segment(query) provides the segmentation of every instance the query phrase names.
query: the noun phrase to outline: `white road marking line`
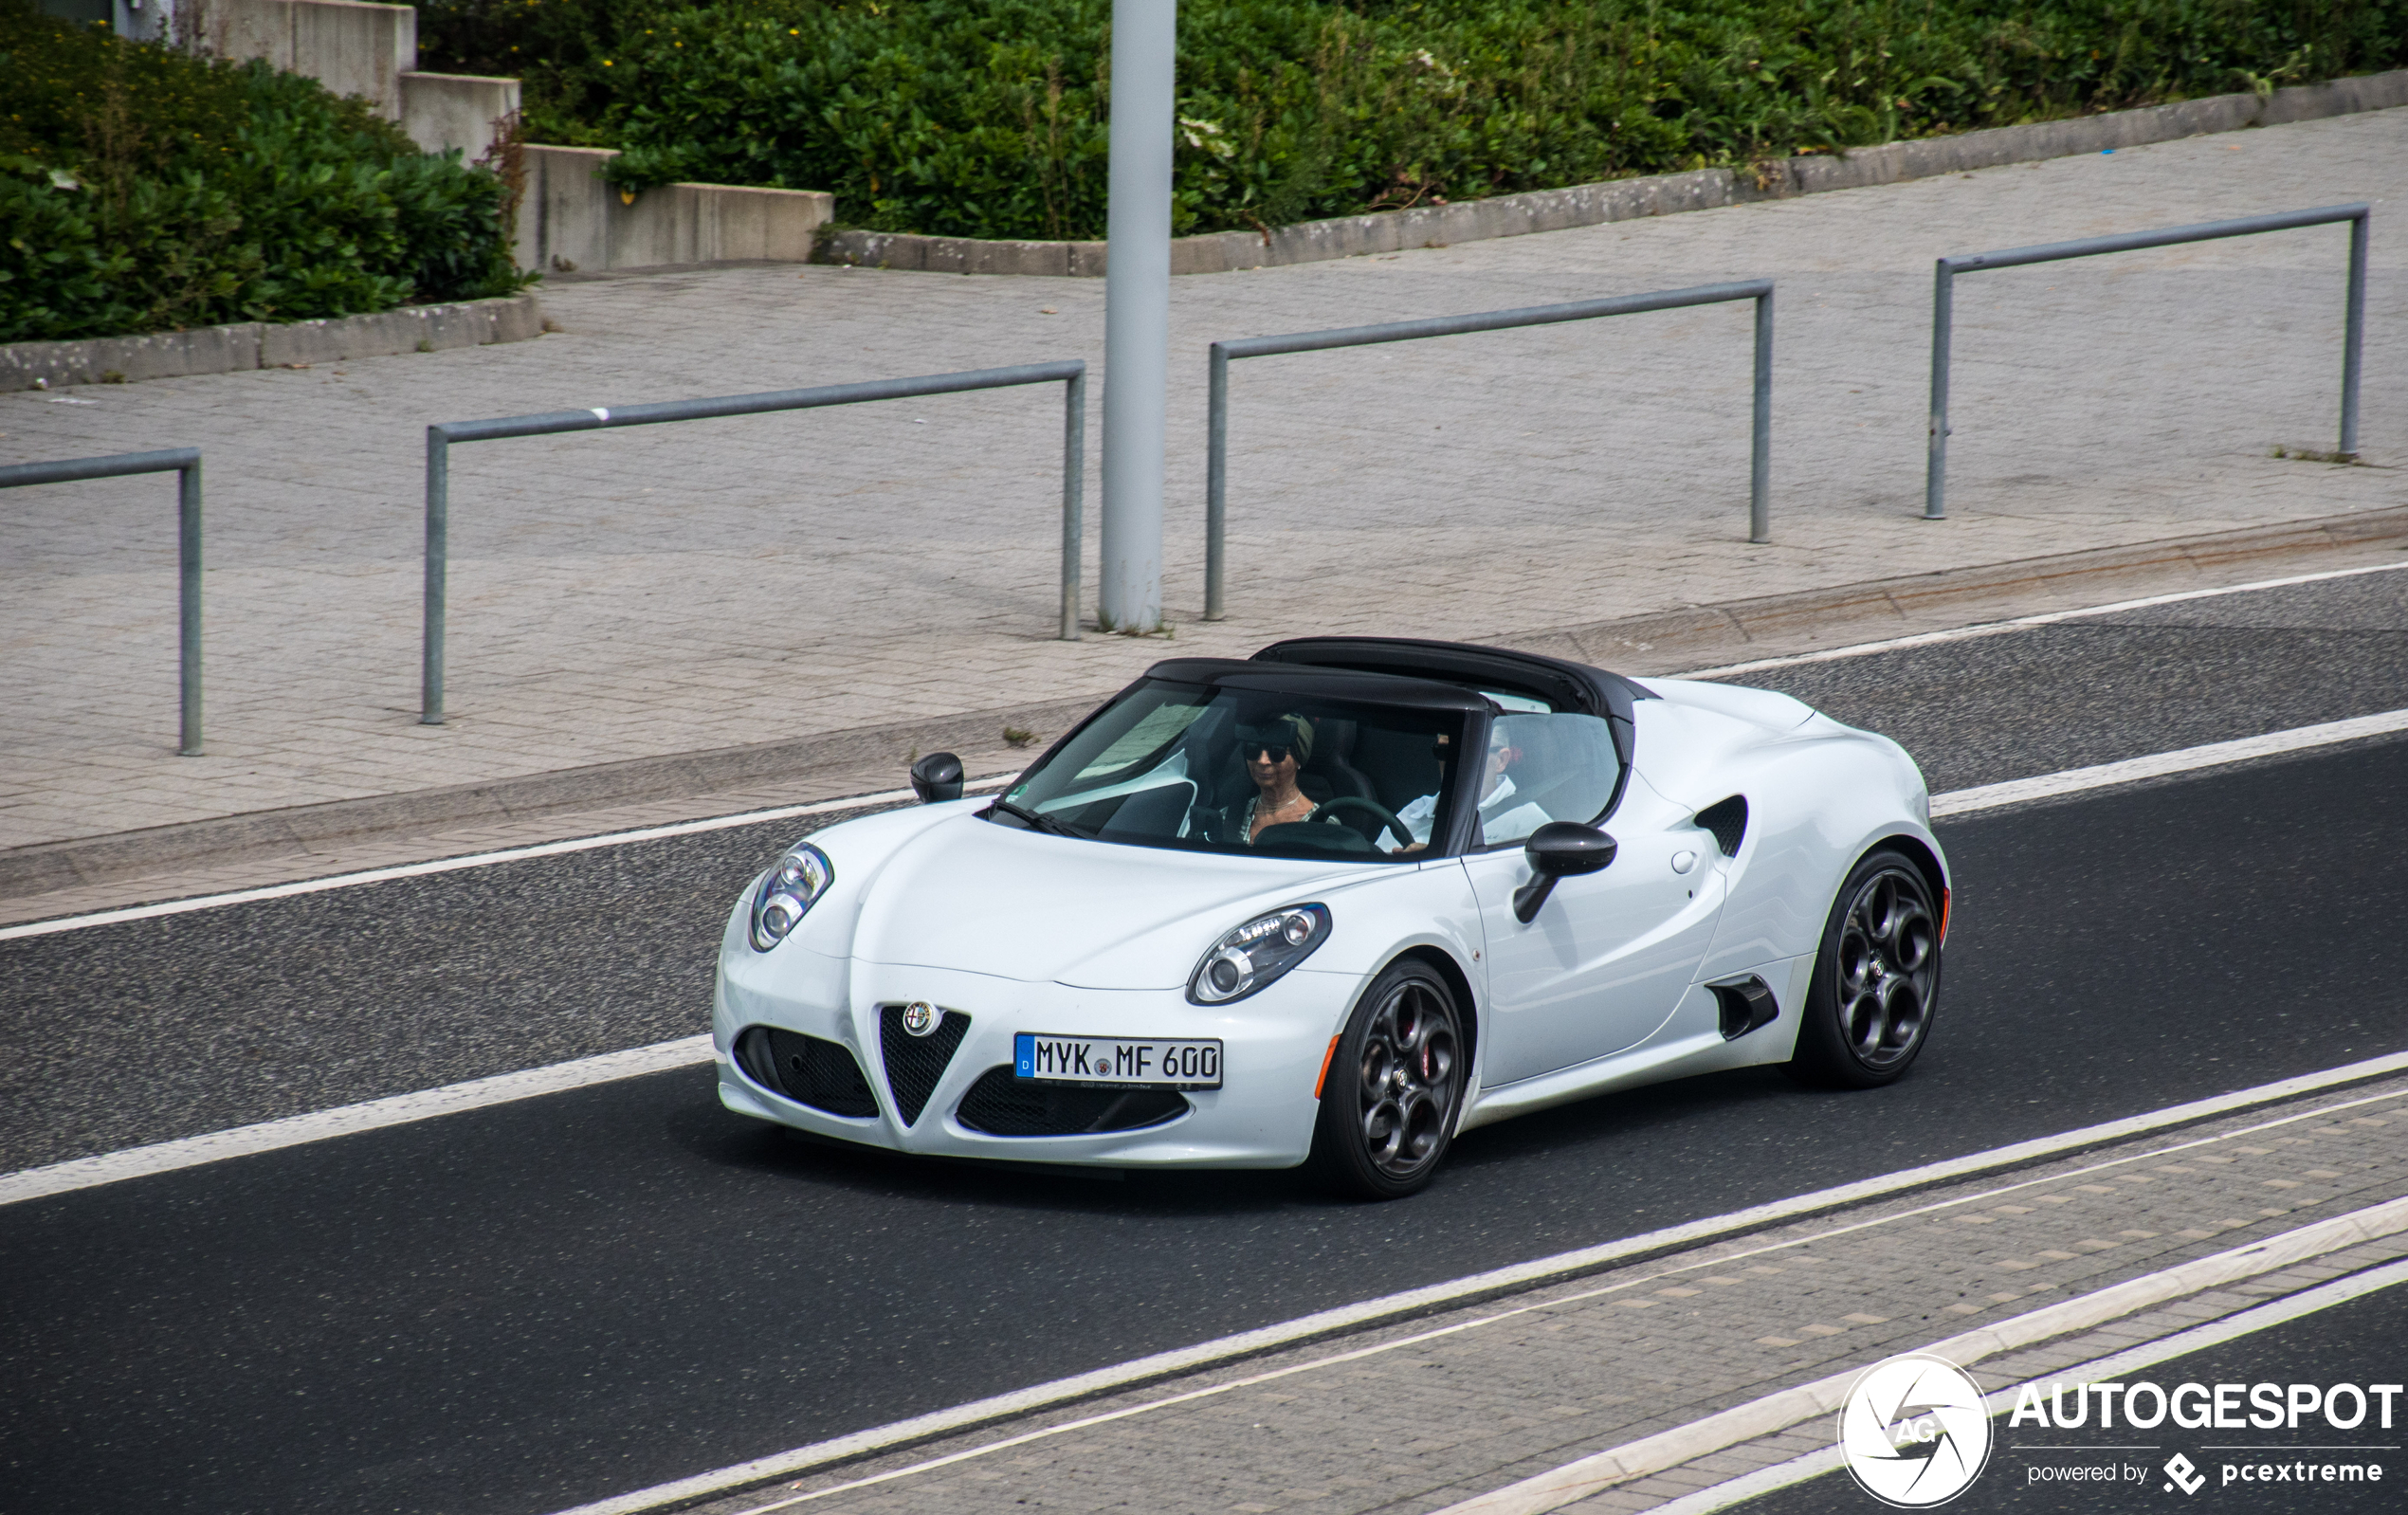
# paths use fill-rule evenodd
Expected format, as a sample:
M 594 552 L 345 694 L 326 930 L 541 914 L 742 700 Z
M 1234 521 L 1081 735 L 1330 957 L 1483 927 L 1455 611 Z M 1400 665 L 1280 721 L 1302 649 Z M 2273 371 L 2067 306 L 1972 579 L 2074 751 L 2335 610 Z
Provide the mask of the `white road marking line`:
M 2093 607 L 2049 612 L 1810 652 L 1738 663 L 1666 677 L 1714 679 L 1999 635 L 2031 628 L 2194 600 L 2263 591 L 2372 574 L 2408 570 L 2408 562 L 2381 564 L 2288 576 L 2230 587 L 2174 593 Z
M 1377 1323 L 1597 1269 L 1624 1258 L 1671 1250 L 1930 1184 L 2011 1166 L 2362 1079 L 2408 1069 L 2408 1051 L 2298 1078 L 1916 1168 L 1332 1309 L 858 1432 L 577 1507 L 562 1515 L 623 1515 L 764 1482 L 884 1450 Z M 2141 1154 L 2105 1166 L 2152 1159 L 2161 1154 Z M 2283 1118 L 2275 1124 L 2324 1115 L 2321 1110 Z
M 500 864 L 863 807 L 909 801 L 913 794 L 902 789 L 811 804 L 778 808 L 451 858 L 0 927 L 0 940 L 21 938 Z M 1718 666 L 1667 677 L 1708 679 L 2006 633 L 2026 628 L 2195 599 L 2253 592 L 2408 568 L 2404 563 L 2376 565 L 2278 578 L 2225 588 L 2179 593 L 1796 655 Z M 965 783 L 966 792 L 1001 786 L 1014 775 L 994 775 Z
M 908 789 L 764 810 L 361 871 L 1 927 L 0 940 L 35 936 L 324 891 L 672 837 L 708 832 L 767 822 L 911 801 L 916 795 Z M 965 793 L 1001 787 L 1016 775 L 994 775 L 965 782 Z
M 1968 1369 L 1989 1357 L 2080 1330 L 2087 1330 L 2162 1304 L 2408 1230 L 2408 1198 L 2399 1198 L 2149 1274 L 1917 1348 Z M 1863 1369 L 1862 1363 L 1811 1383 L 1776 1393 L 1672 1430 L 1605 1451 L 1445 1508 L 1436 1515 L 1541 1515 L 1605 1490 L 1836 1412 Z
M 611 1073 L 612 1059 L 660 1053 L 657 1049 L 641 1049 L 352 1105 L 0 1176 L 0 1203 L 265 1150 L 508 1100 L 682 1066 L 677 1062 L 627 1064 L 627 1071 Z M 2408 709 L 1936 795 L 1930 800 L 1933 819 L 2408 729 Z M 2 929 L 0 940 L 435 872 L 489 863 L 564 853 L 661 836 L 680 835 L 880 803 L 890 795 L 867 795 L 551 844 L 142 907 Z M 685 1064 L 709 1060 L 708 1037 L 661 1044 L 660 1048 L 698 1047 Z M 466 1098 L 462 1090 L 518 1087 L 511 1080 L 524 1081 L 525 1092 Z M 61 1174 L 53 1187 L 23 1189 L 35 1174 Z M 98 1175 L 84 1181 L 65 1178 L 68 1170 Z M 1011 775 L 978 780 L 980 788 L 1004 783 Z M 398 1112 L 389 1119 L 358 1114 L 388 1109 Z
M 647 841 L 713 831 L 776 820 L 909 801 L 910 791 L 893 791 L 500 850 L 1 927 L 0 940 L 37 936 Z M 1932 819 L 2408 730 L 2408 710 L 2396 710 L 1934 795 L 1930 799 Z M 1016 776 L 999 774 L 964 784 L 966 792 L 999 787 Z
M 2063 795 L 2408 730 L 2408 708 L 2324 723 L 1943 794 L 1930 798 L 1930 815 L 1934 820 L 2033 800 Z
M 709 1062 L 715 1053 L 707 1033 L 513 1073 L 508 1073 L 226 1130 L 0 1175 L 0 1206 L 96 1186 L 446 1115 Z
M 2140 1371 L 2333 1307 L 2408 1281 L 2408 1258 L 2340 1279 L 2111 1356 L 2052 1372 L 2048 1377 L 2069 1382 L 2110 1382 L 2128 1378 Z M 1844 1459 L 1835 1445 L 1686 1495 L 1652 1509 L 1649 1515 L 1707 1515 L 1840 1469 Z M 2017 1384 L 1984 1396 L 1985 1409 L 1993 1415 L 2008 1413 L 2015 1400 Z
M 1218 1384 L 1052 1426 L 755 1507 L 743 1515 L 763 1515 L 796 1505 L 944 1467 L 1082 1429 L 1121 1420 L 1235 1390 L 1366 1359 L 1574 1303 L 1657 1284 L 1701 1269 L 1726 1269 L 1755 1257 L 1818 1245 L 1841 1236 L 1965 1205 L 1983 1205 L 2038 1183 L 2054 1183 L 2218 1142 L 2242 1141 L 2258 1132 L 2303 1121 L 2330 1119 L 2335 1112 L 2403 1097 L 2407 1090 L 2362 1100 L 2345 1102 L 2150 1153 L 2135 1154 L 2106 1163 L 1912 1209 L 1800 1237 L 1737 1251 L 1590 1290 L 1552 1295 L 1536 1303 Z

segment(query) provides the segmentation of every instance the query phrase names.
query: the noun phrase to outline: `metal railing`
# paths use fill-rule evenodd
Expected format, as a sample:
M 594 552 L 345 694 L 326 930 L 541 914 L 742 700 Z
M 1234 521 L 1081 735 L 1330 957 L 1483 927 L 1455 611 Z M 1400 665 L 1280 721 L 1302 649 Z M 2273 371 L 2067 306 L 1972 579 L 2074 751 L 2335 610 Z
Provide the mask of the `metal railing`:
M 179 687 L 180 720 L 178 756 L 202 756 L 202 454 L 198 448 L 187 447 L 0 466 L 0 488 L 173 471 L 178 474 L 179 635 Z
M 1956 274 L 2344 222 L 2351 223 L 2339 446 L 2336 453 L 2344 459 L 2356 453 L 2364 319 L 2365 288 L 2370 205 L 2359 203 L 1979 253 L 1941 257 L 1936 263 L 1931 386 L 1925 520 L 1945 520 L 1944 494 L 1954 279 Z
M 1755 301 L 1754 392 L 1749 541 L 1769 542 L 1769 444 L 1774 281 L 1765 279 L 1506 310 L 1295 334 L 1224 339 L 1210 348 L 1205 620 L 1224 618 L 1228 391 L 1228 364 L 1235 359 L 1547 324 L 1747 300 Z
M 454 443 L 727 417 L 1054 382 L 1065 383 L 1060 639 L 1079 641 L 1085 364 L 1075 359 L 1020 366 L 739 395 L 429 425 L 426 478 L 426 533 L 421 724 L 444 725 L 446 605 L 447 574 L 448 448 Z

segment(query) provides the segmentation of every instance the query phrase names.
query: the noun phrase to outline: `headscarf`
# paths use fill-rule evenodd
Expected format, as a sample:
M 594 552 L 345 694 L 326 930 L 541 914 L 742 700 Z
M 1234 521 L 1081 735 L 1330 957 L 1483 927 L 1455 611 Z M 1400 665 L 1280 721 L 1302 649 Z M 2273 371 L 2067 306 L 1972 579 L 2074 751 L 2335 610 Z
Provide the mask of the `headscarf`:
M 1238 725 L 1236 734 L 1241 744 L 1251 744 L 1241 756 L 1250 760 L 1254 751 L 1266 745 L 1286 746 L 1293 751 L 1300 770 L 1309 761 L 1314 737 L 1313 723 L 1300 714 L 1290 713 L 1260 725 Z

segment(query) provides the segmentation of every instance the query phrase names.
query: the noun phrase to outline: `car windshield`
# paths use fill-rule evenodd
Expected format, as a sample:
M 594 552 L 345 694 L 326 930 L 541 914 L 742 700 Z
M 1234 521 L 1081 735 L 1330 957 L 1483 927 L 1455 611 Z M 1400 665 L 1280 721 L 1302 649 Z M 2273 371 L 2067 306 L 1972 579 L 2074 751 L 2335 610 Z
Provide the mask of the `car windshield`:
M 1214 687 L 1148 678 L 1125 692 L 1006 792 L 996 813 L 1010 823 L 1112 842 L 1221 852 L 1323 856 L 1369 862 L 1419 860 L 1447 831 L 1457 750 L 1467 738 L 1465 712 L 1350 703 L 1304 693 Z

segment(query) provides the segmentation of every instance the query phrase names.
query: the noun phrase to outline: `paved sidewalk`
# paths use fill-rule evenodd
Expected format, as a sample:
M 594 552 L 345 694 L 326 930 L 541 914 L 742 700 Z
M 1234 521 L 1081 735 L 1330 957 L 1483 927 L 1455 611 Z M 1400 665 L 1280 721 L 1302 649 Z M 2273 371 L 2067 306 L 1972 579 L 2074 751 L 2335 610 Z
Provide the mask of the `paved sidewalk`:
M 1523 1293 L 1264 1357 L 818 1471 L 699 1506 L 709 1515 L 785 1509 L 826 1515 L 951 1515 L 1047 1510 L 1420 1515 L 1801 1384 L 2408 1195 L 2408 1079 L 2396 1078 L 1785 1225 Z M 2408 1232 L 2332 1251 L 1986 1359 L 1972 1370 L 1986 1390 L 2012 1387 L 2408 1253 Z M 1739 1473 L 1831 1445 L 1826 1415 L 1701 1455 L 1565 1507 L 1590 1512 L 1642 1510 Z M 2022 1481 L 2011 1449 L 1983 1476 Z
M 192 443 L 209 453 L 209 757 L 175 759 L 171 491 L 156 479 L 13 491 L 0 519 L 0 684 L 14 720 L 0 744 L 0 849 L 1101 694 L 1167 651 L 1246 652 L 1282 634 L 1345 630 L 1480 638 L 1917 573 L 2399 507 L 2408 446 L 2408 251 L 2377 212 L 2362 434 L 2371 468 L 2274 459 L 2274 447 L 2330 447 L 2339 362 L 2343 232 L 2329 228 L 1986 275 L 1961 282 L 1950 521 L 1920 521 L 1930 260 L 1935 254 L 2360 198 L 2390 203 L 2408 183 L 2408 111 L 2391 111 L 1875 189 L 1406 254 L 1176 282 L 1169 586 L 1175 638 L 1051 641 L 1058 411 L 1050 393 L 987 395 L 462 447 L 454 451 L 449 727 L 415 725 L 422 427 L 434 421 L 1101 354 L 1102 283 L 764 267 L 566 283 L 544 296 L 563 332 L 528 344 L 0 399 L 0 457 L 12 461 Z M 1231 621 L 1199 625 L 1203 347 L 1212 338 L 1760 275 L 1781 279 L 1772 547 L 1745 544 L 1747 314 L 1736 306 L 1243 364 L 1233 374 Z

